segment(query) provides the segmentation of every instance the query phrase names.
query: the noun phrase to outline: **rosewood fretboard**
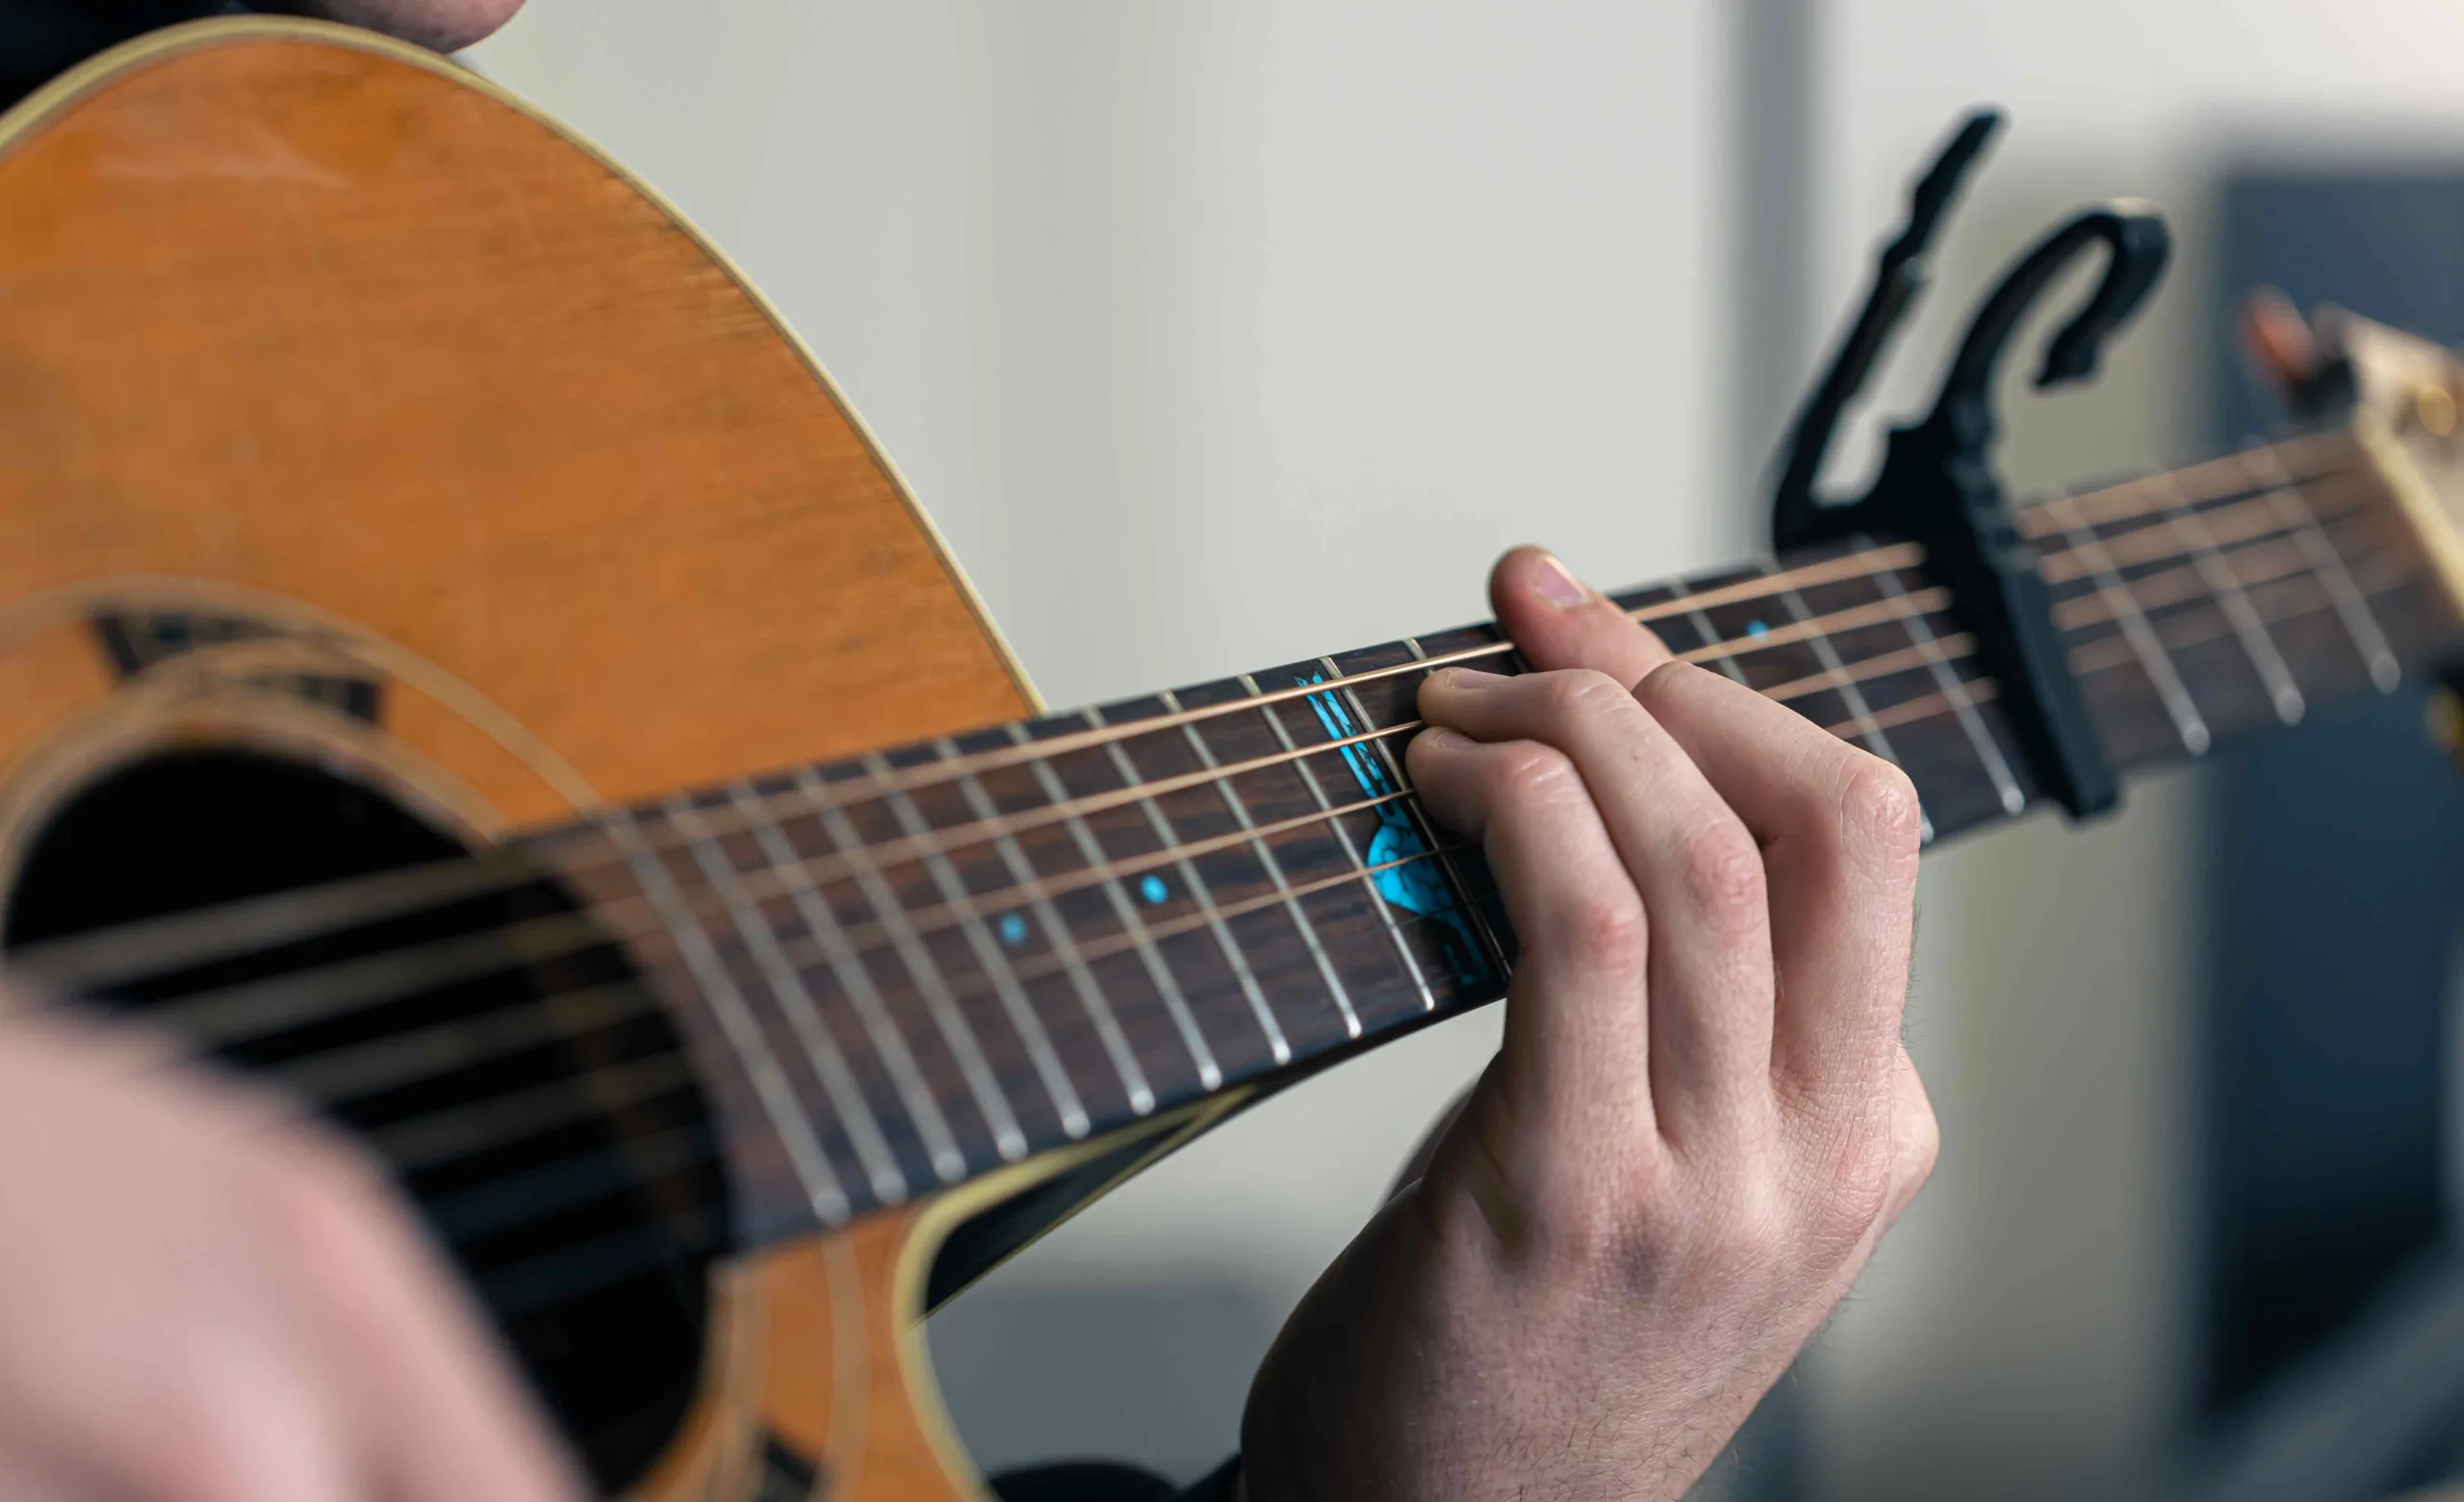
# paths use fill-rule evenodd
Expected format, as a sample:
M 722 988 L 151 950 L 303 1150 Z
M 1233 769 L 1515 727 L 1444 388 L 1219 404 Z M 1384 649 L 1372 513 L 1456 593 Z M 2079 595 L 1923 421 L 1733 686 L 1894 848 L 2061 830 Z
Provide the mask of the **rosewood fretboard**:
M 1425 663 L 1518 667 L 1483 624 L 1275 666 L 1228 680 L 698 792 L 538 838 L 533 850 L 569 874 L 678 1000 L 718 1103 L 739 1177 L 739 1237 L 753 1244 L 832 1223 L 1243 1083 L 1267 1079 L 1502 995 L 1515 951 L 1483 865 L 1426 819 L 1405 785 L 1400 760 Z M 2026 512 L 2087 698 L 2118 764 L 2203 753 L 2223 738 L 2397 681 L 2454 648 L 2460 634 L 2381 479 L 2348 437 L 2325 434 L 2042 505 Z M 2039 797 L 1954 608 L 1914 545 L 1871 538 L 1615 597 L 1681 654 L 1726 673 L 1907 769 L 1938 840 L 2025 813 Z

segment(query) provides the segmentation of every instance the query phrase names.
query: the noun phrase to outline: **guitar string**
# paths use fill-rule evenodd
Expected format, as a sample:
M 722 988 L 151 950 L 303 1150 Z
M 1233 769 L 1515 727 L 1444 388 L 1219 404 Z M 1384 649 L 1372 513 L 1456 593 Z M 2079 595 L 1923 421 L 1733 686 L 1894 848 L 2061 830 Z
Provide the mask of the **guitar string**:
M 477 956 L 484 963 L 470 974 L 422 977 L 417 988 L 408 991 L 374 988 L 374 998 L 355 997 L 332 1013 L 286 1011 L 274 1019 L 273 1033 L 224 1038 L 223 1042 L 246 1046 L 311 1021 L 391 1005 L 424 995 L 442 982 L 505 973 L 551 959 L 571 957 L 655 936 L 663 930 L 655 924 L 642 926 L 628 934 L 591 925 L 584 936 L 577 915 L 538 920 L 444 942 L 458 945 L 472 938 L 490 939 L 516 930 L 534 935 L 545 925 L 560 925 L 588 941 L 566 948 L 526 949 L 520 942 Z M 364 1065 L 354 1074 L 354 1062 L 372 1053 L 380 1044 L 360 1044 L 307 1056 L 290 1066 L 307 1070 L 310 1084 L 320 1073 L 338 1076 L 362 1094 L 433 1081 L 436 1076 L 401 1077 L 394 1069 L 370 1073 Z M 1047 892 L 1058 893 L 1136 874 L 1173 858 L 1173 851 L 1158 851 L 1040 879 Z M 451 1022 L 380 1041 L 383 1048 L 417 1049 L 501 1027 L 517 1040 L 526 1036 L 499 1013 L 472 1022 Z M 1204 923 L 1212 918 L 1237 917 L 1254 907 L 1282 906 L 1280 895 L 1265 894 L 1243 901 L 1250 906 L 1212 904 L 1180 919 L 1160 919 L 1148 925 L 1149 933 L 1170 937 L 1181 931 L 1174 923 Z M 1279 833 L 1365 811 L 1413 795 L 1410 789 L 1260 827 L 1263 832 Z M 1946 696 L 1937 692 L 1876 712 L 1890 727 L 1941 716 L 1951 712 Z M 1057 958 L 1038 955 L 1011 968 L 1020 980 L 1034 980 L 1059 973 Z M 216 992 L 173 1000 L 148 1016 L 159 1026 L 166 1012 L 174 1013 L 185 1004 L 208 1004 L 226 1010 Z M 1963 680 L 1964 695 L 1972 703 L 1991 702 L 1998 686 L 1989 679 Z M 201 1025 L 192 1021 L 184 1026 L 175 1015 L 168 1030 L 186 1036 L 232 1031 L 229 1025 Z M 1127 938 L 1115 938 L 1116 948 L 1100 947 L 1106 941 L 1081 945 L 1080 953 L 1098 957 L 1136 946 Z M 1337 883 L 1373 877 L 1383 867 L 1353 868 L 1329 880 Z M 1253 835 L 1238 832 L 1205 841 L 1207 848 L 1245 843 Z M 337 966 L 316 971 L 274 977 L 277 982 L 319 981 Z M 569 995 L 589 996 L 606 991 L 606 986 L 591 986 L 552 993 L 538 999 L 543 1001 Z M 2297 609 L 2273 612 L 2269 618 L 2272 622 L 2289 620 L 2325 607 L 2314 603 Z M 916 916 L 935 918 L 937 929 L 955 921 L 955 915 L 918 908 Z M 420 950 L 381 952 L 367 959 L 385 961 L 443 946 L 434 944 Z M 1854 718 L 1821 727 L 1835 736 L 1857 728 Z M 2127 659 L 2096 663 L 2090 671 L 2101 672 L 2125 664 Z M 878 958 L 883 951 L 877 944 L 859 951 L 860 958 Z M 2374 582 L 2370 594 L 2382 595 L 2396 584 Z M 465 1047 L 462 1064 L 493 1055 L 473 1053 Z M 303 988 L 329 997 L 336 988 L 329 985 Z M 2175 642 L 2175 646 L 2191 646 L 2217 634 Z M 961 999 L 981 999 L 979 984 Z M 793 957 L 817 962 L 821 955 L 799 953 Z M 800 946 L 817 949 L 817 941 L 801 940 Z M 529 1042 L 517 1042 L 522 1049 L 532 1046 Z M 261 1013 L 257 1021 L 270 1021 Z
M 362 1004 L 359 997 L 392 971 L 426 964 L 426 984 L 443 984 L 493 958 L 475 939 L 500 938 L 518 963 L 541 963 L 657 936 L 665 927 L 645 897 L 618 897 L 597 904 L 592 913 L 535 918 L 475 936 L 462 935 L 196 994 L 156 1008 L 156 1023 L 176 1031 L 210 1037 L 295 1027 Z M 1101 794 L 936 831 L 933 840 L 911 837 L 864 851 L 876 875 L 935 856 L 946 856 L 1178 790 L 1221 785 L 1232 775 L 1414 733 L 1424 722 L 1414 718 L 1214 771 L 1131 784 Z M 1000 910 L 1152 871 L 1186 858 L 1249 842 L 1236 831 L 1197 842 L 1176 842 L 1144 855 L 1085 865 L 1039 885 L 1018 882 L 969 895 L 972 910 Z M 734 900 L 757 903 L 781 894 L 790 883 L 801 886 L 849 879 L 850 870 L 832 871 L 815 860 L 785 872 L 775 868 L 740 873 Z M 1784 703 L 1864 678 L 1861 660 L 1840 671 L 1795 679 L 1765 693 Z M 938 932 L 967 920 L 954 902 L 908 908 L 901 916 L 918 933 Z M 1271 832 L 1286 833 L 1395 801 L 1400 793 L 1289 818 Z M 854 929 L 846 936 L 857 962 L 879 961 L 882 934 Z M 695 919 L 727 917 L 729 905 L 687 902 L 686 913 Z M 111 978 L 114 985 L 172 972 L 157 967 Z M 1899 651 L 1876 658 L 1889 671 L 1912 670 Z M 116 946 L 124 959 L 132 945 Z
M 460 867 L 466 878 L 475 862 L 466 861 L 331 884 L 364 900 L 313 900 L 343 893 L 321 887 L 288 894 L 296 912 L 286 924 L 276 910 L 284 895 L 118 927 L 29 948 L 16 962 L 68 990 L 90 990 L 243 951 L 333 934 L 362 922 L 422 910 L 440 900 L 485 895 L 489 882 L 457 878 L 449 868 Z M 1227 783 L 1234 777 L 1342 746 L 1328 742 L 1118 790 L 873 845 L 828 866 L 816 860 L 799 872 L 807 880 L 840 881 L 854 874 L 853 859 L 861 858 L 878 870 L 1183 789 Z M 1716 641 L 1677 656 L 1695 662 L 1726 660 L 1939 609 L 1948 596 L 1938 588 L 1839 610 L 1730 641 Z M 1513 649 L 1502 642 L 1185 712 L 1185 716 L 1261 710 L 1270 701 L 1304 697 L 1369 680 L 1502 655 Z M 1123 722 L 1119 729 L 1025 743 L 1024 749 L 1047 758 L 1071 738 L 1121 739 L 1172 728 L 1169 717 Z M 549 871 L 506 867 L 501 888 L 508 890 L 585 873 L 596 864 L 580 860 Z M 963 756 L 908 768 L 945 783 L 968 776 Z M 852 807 L 883 785 L 879 778 L 826 785 L 857 795 L 835 799 L 830 807 Z M 722 810 L 708 811 L 704 837 L 728 834 Z M 1413 721 L 1350 738 L 1356 743 L 1417 728 Z M 820 810 L 820 801 L 801 794 L 787 817 Z M 2135 588 L 2161 581 L 2178 567 L 2146 573 L 2132 582 Z M 2082 614 L 2074 602 L 2068 626 L 2095 619 L 2093 605 Z M 1657 604 L 1628 610 L 1637 618 L 1670 609 Z M 1737 587 L 1778 582 L 1784 574 L 1742 582 Z M 1717 592 L 1686 597 L 1697 609 Z M 1880 553 L 1916 552 L 1912 545 L 1897 545 Z M 706 895 L 695 894 L 696 911 L 707 912 Z M 552 842 L 589 827 L 546 836 Z M 908 786 L 930 785 L 911 777 Z
M 537 1224 L 563 1211 L 687 1169 L 716 1154 L 707 1123 L 693 1127 L 677 1129 L 663 1136 L 661 1152 L 671 1153 L 661 1169 L 644 1178 L 636 1144 L 623 1150 L 631 1168 L 613 1177 L 605 1193 L 589 1193 L 576 1200 L 569 1191 L 565 1199 L 544 1209 L 536 1197 L 526 1195 L 519 1197 L 536 1211 L 481 1225 L 462 1239 L 464 1243 L 529 1224 Z M 577 1155 L 525 1168 L 514 1174 L 459 1188 L 440 1198 L 439 1204 L 468 1204 L 494 1195 L 502 1205 L 507 1186 L 515 1181 L 536 1184 L 543 1175 L 561 1174 L 569 1176 L 607 1153 Z M 584 1256 L 597 1256 L 608 1250 L 606 1237 L 600 1237 L 570 1247 L 557 1249 L 480 1275 L 482 1285 L 500 1285 L 505 1279 L 524 1278 L 554 1284 L 546 1275 L 562 1261 Z M 1300 885 L 1296 895 L 1358 881 L 1372 880 L 1386 870 L 1399 868 L 1416 861 L 1436 859 L 1462 846 L 1423 851 L 1365 869 L 1356 869 Z M 452 1154 L 436 1160 L 449 1162 L 497 1148 L 517 1146 L 541 1134 L 535 1131 L 524 1136 L 492 1142 L 466 1139 L 444 1150 Z M 1279 905 L 1283 896 L 1263 894 L 1220 910 L 1233 917 L 1253 907 L 1261 909 Z M 1206 921 L 1206 915 L 1194 914 L 1156 927 L 1168 938 L 1184 927 Z M 699 1135 L 703 1143 L 697 1152 L 679 1155 L 675 1152 L 677 1137 L 686 1133 Z M 1973 701 L 1989 701 L 1995 686 L 1989 680 L 1964 686 Z M 1126 935 L 1091 946 L 1091 953 L 1126 952 Z M 586 1290 L 567 1281 L 559 1292 L 550 1292 L 545 1308 Z M 2326 607 L 2315 606 L 2271 613 L 2271 623 L 2290 619 Z M 1466 901 L 1479 904 L 1498 895 L 1492 889 L 1462 893 Z M 1930 697 L 1942 702 L 1927 707 L 1927 712 L 1937 716 L 1949 712 L 1949 704 L 1938 694 Z M 408 1122 L 392 1124 L 383 1132 L 399 1133 L 421 1125 L 418 1118 Z M 1835 735 L 1853 727 L 1853 721 L 1823 727 Z M 689 1074 L 680 1072 L 675 1077 L 675 1089 L 689 1083 Z M 2385 593 L 2392 585 L 2381 583 L 2368 591 L 2374 597 Z M 634 1240 L 656 1232 L 638 1230 L 623 1234 Z M 694 1207 L 706 1219 L 716 1204 Z M 719 1235 L 714 1228 L 707 1232 L 714 1243 Z M 431 1156 L 440 1151 L 432 1141 L 429 1146 Z M 1425 920 L 1414 914 L 1413 920 Z
M 362 997 L 407 982 L 402 970 L 417 961 L 428 964 L 422 984 L 432 988 L 462 975 L 484 973 L 496 960 L 526 965 L 656 936 L 664 928 L 657 922 L 608 925 L 569 915 L 497 929 L 493 946 L 488 932 L 434 942 L 424 947 L 384 952 L 321 971 L 295 972 L 270 981 L 209 992 L 174 1004 L 173 1029 L 209 1034 L 240 1029 L 279 1030 L 364 1004 Z M 1096 886 L 1246 842 L 1237 834 L 1225 834 L 1194 846 L 1178 846 L 975 895 L 996 907 Z M 1833 688 L 1878 672 L 1913 670 L 1917 666 L 1903 650 L 1764 689 L 1766 695 L 1784 702 Z M 1272 833 L 1284 833 L 1389 801 L 1382 798 L 1281 822 Z M 908 915 L 921 931 L 937 932 L 958 919 L 955 912 L 924 907 Z M 880 936 L 860 928 L 849 935 L 860 962 L 879 959 Z M 1970 642 L 1956 637 L 1942 645 L 1952 657 L 1967 660 Z M 1353 738 L 1408 734 L 1418 722 L 1405 722 Z M 215 1013 L 241 1014 L 217 1026 L 206 1022 Z M 615 901 L 600 911 L 603 919 L 626 906 Z M 2096 640 L 2079 642 L 2075 650 L 2092 651 Z M 2252 585 L 2267 583 L 2272 576 L 2247 578 Z M 334 984 L 344 976 L 358 981 L 357 986 Z M 696 920 L 713 914 L 698 910 L 690 914 Z
M 1346 674 L 1341 680 L 1306 684 L 1212 703 L 824 784 L 828 796 L 802 790 L 760 794 L 751 806 L 708 810 L 714 835 L 735 832 L 754 816 L 789 818 L 937 786 L 1225 715 L 1258 711 L 1320 692 L 1500 656 L 1515 650 L 1510 642 L 1495 641 Z M 1867 545 L 1860 551 L 1777 572 L 1766 571 L 1719 586 L 1625 608 L 1628 617 L 1647 625 L 1712 609 L 1775 605 L 1791 589 L 1882 578 L 1925 562 L 1920 543 Z M 1737 642 L 1714 643 L 1688 660 L 1716 661 L 1805 638 L 1826 627 L 1830 619 L 1816 617 Z M 2184 490 L 2202 517 L 2261 503 L 2289 482 L 2278 479 L 2208 493 Z M 2369 472 L 2356 452 L 2344 463 L 2291 476 L 2290 484 L 2300 487 Z M 2167 509 L 2162 504 L 2106 514 L 2103 520 L 2163 520 Z M 2080 498 L 2092 499 L 2121 490 L 2153 489 L 2164 477 L 2149 477 Z M 594 832 L 586 820 L 543 838 L 589 840 Z M 2190 475 L 2229 462 L 2246 463 L 2258 450 L 2181 472 Z M 2196 549 L 2180 548 L 2148 563 L 2194 557 Z M 2044 553 L 2045 560 L 2069 557 L 2076 548 Z M 2337 519 L 2355 507 L 2326 509 L 2322 518 Z M 2036 535 L 2051 535 L 2059 530 L 2047 523 L 2035 526 Z M 595 861 L 611 865 L 616 857 L 593 849 Z M 1648 593 L 1655 585 L 1615 594 Z

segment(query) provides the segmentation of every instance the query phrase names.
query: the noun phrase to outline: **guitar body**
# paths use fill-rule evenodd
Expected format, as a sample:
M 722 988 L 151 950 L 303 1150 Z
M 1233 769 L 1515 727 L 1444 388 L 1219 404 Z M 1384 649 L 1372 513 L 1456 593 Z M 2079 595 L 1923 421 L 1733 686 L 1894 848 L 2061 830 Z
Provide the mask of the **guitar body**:
M 756 295 L 674 214 L 580 143 L 438 59 L 339 28 L 250 19 L 165 32 L 72 74 L 10 117 L 0 137 L 0 882 L 21 907 L 64 811 L 136 765 L 219 757 L 341 779 L 474 848 L 601 804 L 1032 713 L 1032 694 L 914 503 L 824 375 Z M 911 1203 L 835 1234 L 720 1266 L 682 1416 L 621 1484 L 644 1498 L 941 1498 L 975 1494 L 919 1362 L 921 1304 L 932 1249 L 962 1213 L 1049 1173 L 1041 1159 L 970 1187 L 967 1202 Z

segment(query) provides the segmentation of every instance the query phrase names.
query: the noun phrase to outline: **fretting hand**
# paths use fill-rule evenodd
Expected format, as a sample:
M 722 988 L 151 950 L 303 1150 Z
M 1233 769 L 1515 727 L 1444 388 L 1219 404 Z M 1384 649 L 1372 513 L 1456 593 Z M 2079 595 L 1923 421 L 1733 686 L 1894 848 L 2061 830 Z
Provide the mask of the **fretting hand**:
M 1433 1146 L 1421 1178 L 1401 1190 L 1325 1274 L 1283 1331 L 1254 1385 L 1243 1433 L 1250 1500 L 1678 1498 L 1702 1472 L 1838 1300 L 1933 1165 L 1936 1123 L 1899 1035 L 1908 977 L 1920 816 L 1901 772 L 1742 686 L 1684 663 L 1544 553 L 1523 549 L 1502 561 L 1491 585 L 1500 618 L 1536 672 L 1517 679 L 1450 668 L 1429 678 L 1408 765 L 1433 814 L 1485 849 L 1522 945 L 1499 1054 Z

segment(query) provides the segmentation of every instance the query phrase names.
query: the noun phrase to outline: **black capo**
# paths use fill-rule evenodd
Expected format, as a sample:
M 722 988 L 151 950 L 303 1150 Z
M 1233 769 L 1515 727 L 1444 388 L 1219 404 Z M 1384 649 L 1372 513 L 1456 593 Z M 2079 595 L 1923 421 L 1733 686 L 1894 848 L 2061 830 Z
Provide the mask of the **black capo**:
M 1851 534 L 1875 533 L 1919 542 L 2001 688 L 2000 703 L 2037 783 L 2076 817 L 2103 811 L 2118 802 L 2118 783 L 2072 673 L 2034 550 L 2019 533 L 1989 456 L 1997 431 L 1991 391 L 2002 355 L 2022 319 L 2061 272 L 2097 243 L 2110 253 L 2102 280 L 2084 307 L 2052 338 L 2034 384 L 2044 389 L 2092 376 L 2106 339 L 2141 306 L 2165 269 L 2170 239 L 2160 216 L 2117 204 L 2082 212 L 2045 237 L 2014 266 L 1982 306 L 1953 358 L 1933 411 L 1917 425 L 1892 429 L 1881 472 L 1868 495 L 1850 503 L 1817 500 L 1813 483 L 1843 412 L 1926 282 L 1922 259 L 1966 173 L 2001 122 L 1998 111 L 1972 114 L 1912 191 L 1908 225 L 1885 249 L 1862 311 L 1791 427 L 1773 509 L 1773 540 L 1779 552 Z

